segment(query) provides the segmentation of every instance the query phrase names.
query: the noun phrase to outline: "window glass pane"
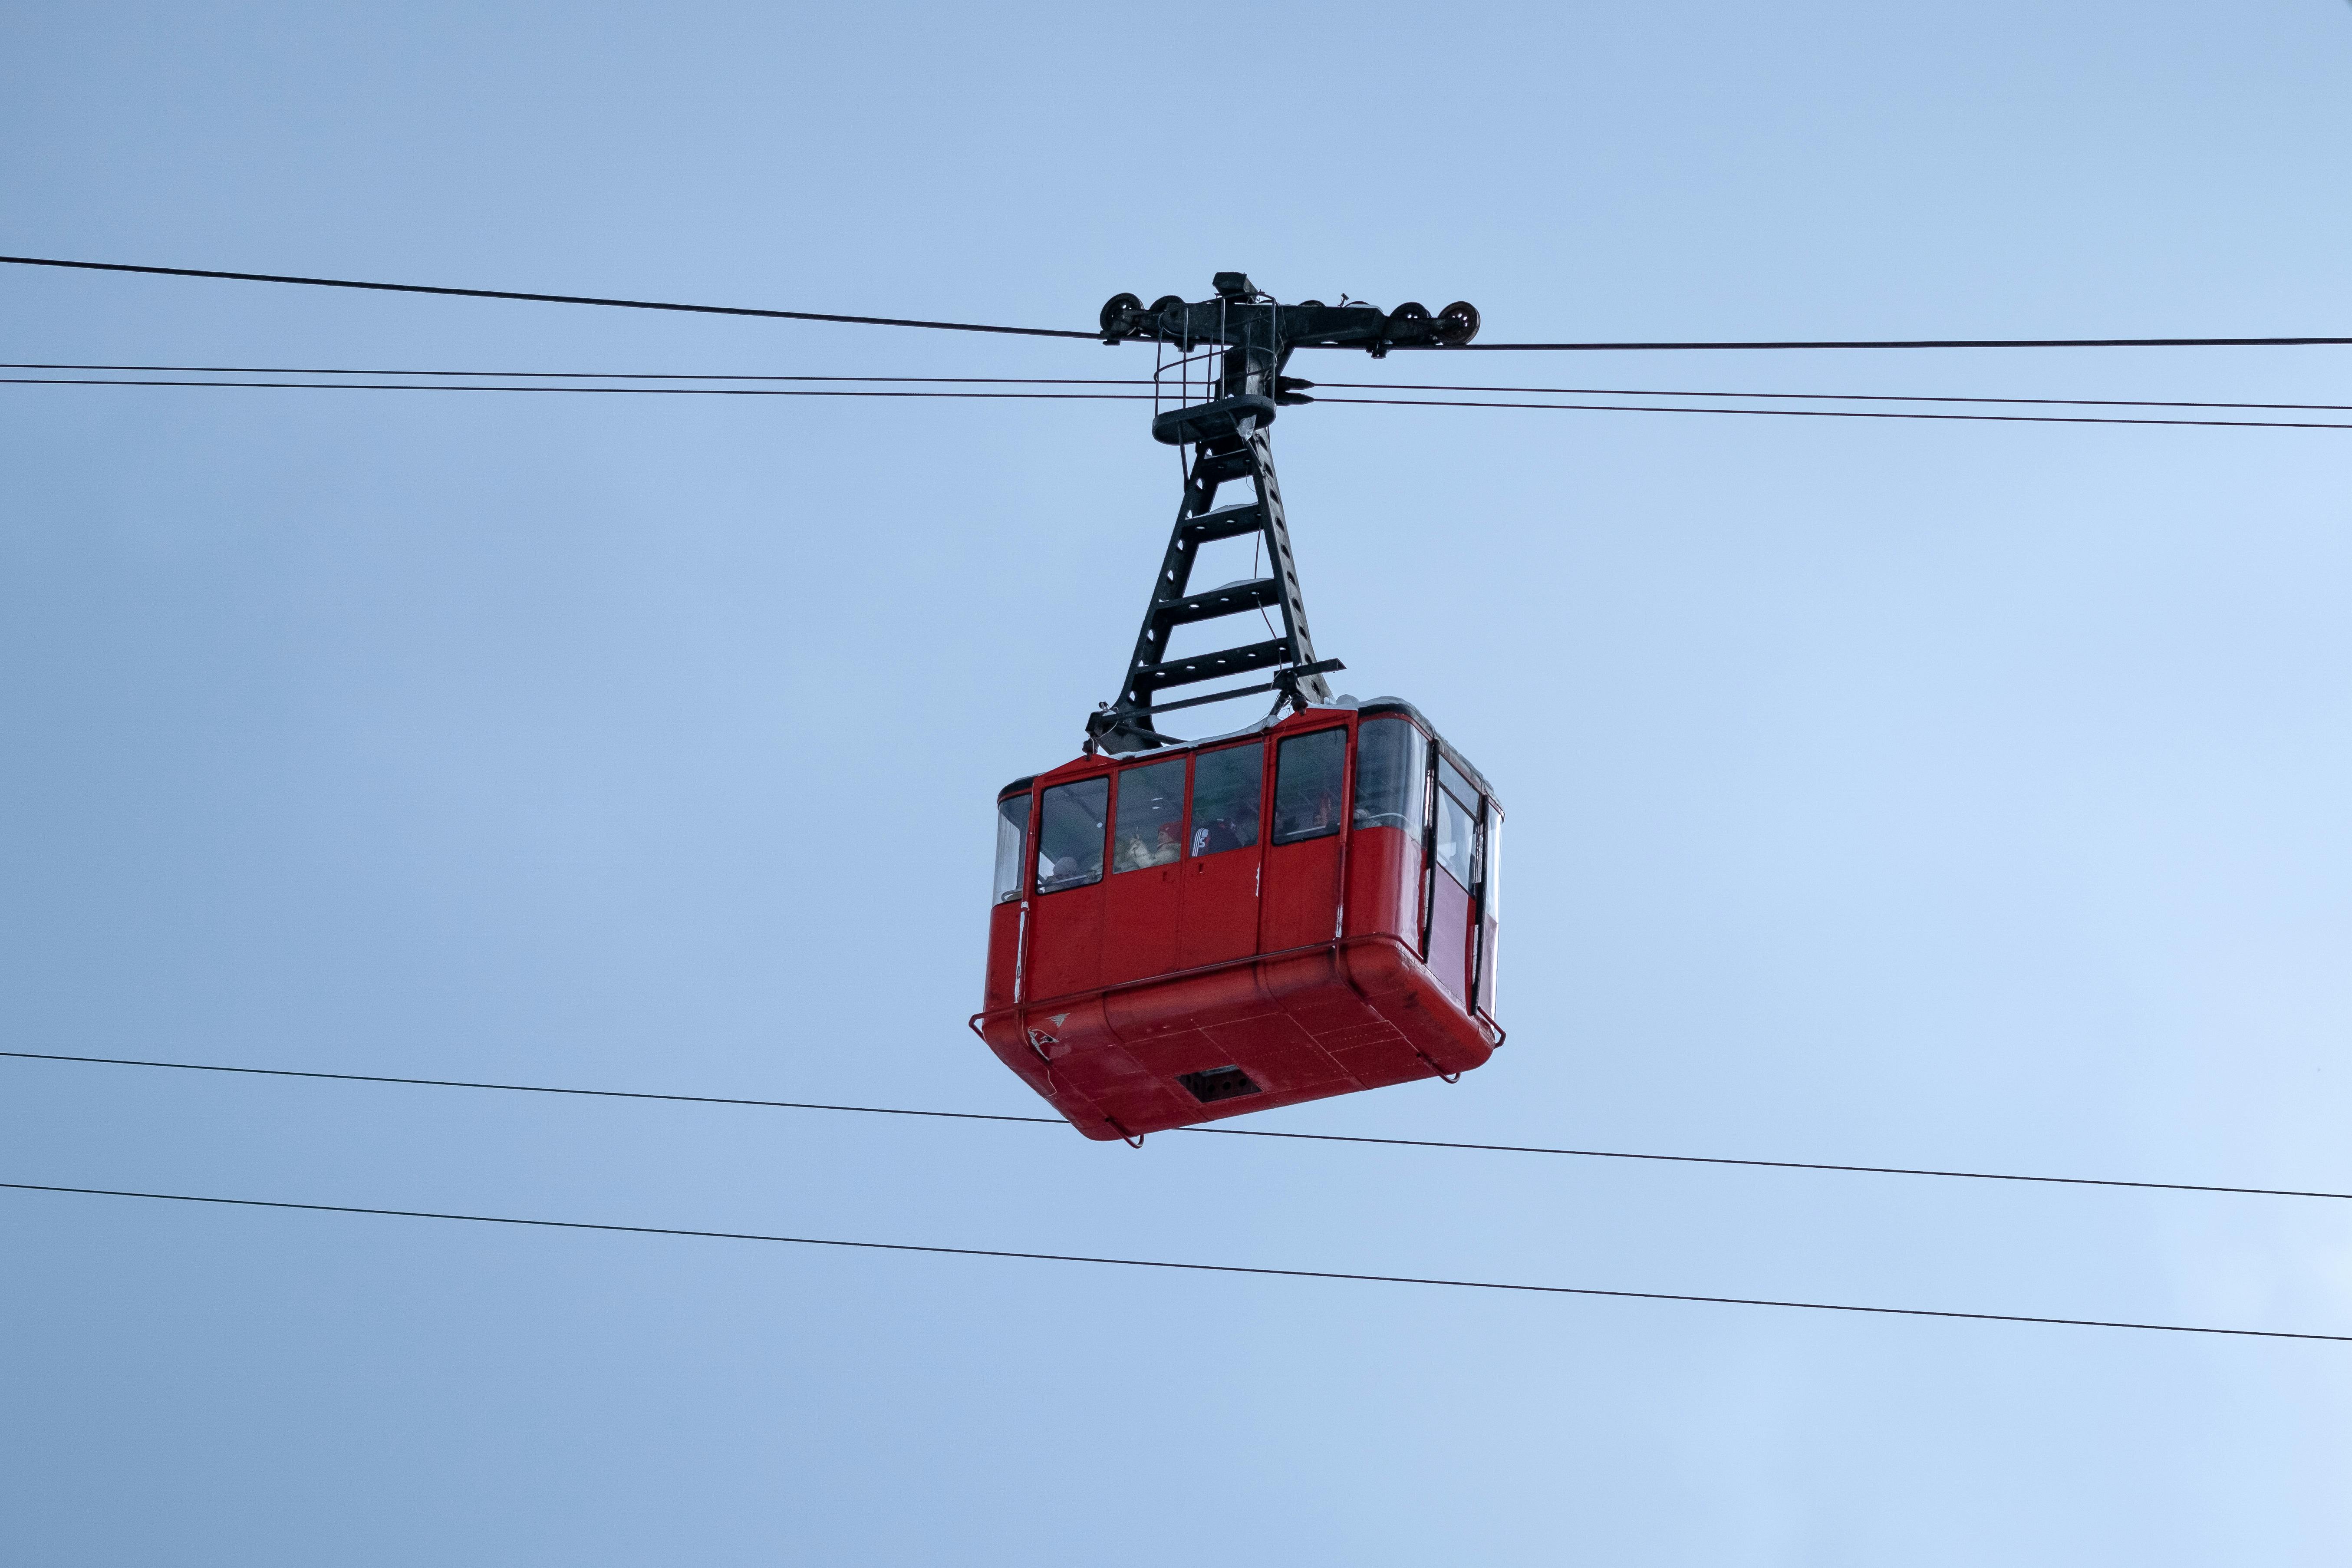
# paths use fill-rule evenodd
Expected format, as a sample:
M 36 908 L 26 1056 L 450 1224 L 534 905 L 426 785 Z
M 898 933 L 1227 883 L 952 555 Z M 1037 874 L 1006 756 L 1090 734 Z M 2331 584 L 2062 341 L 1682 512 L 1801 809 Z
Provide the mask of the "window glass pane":
M 994 901 L 1003 903 L 1021 897 L 1023 865 L 1031 795 L 1024 792 L 999 801 L 994 879 Z
M 1287 738 L 1278 746 L 1276 791 L 1273 843 L 1284 844 L 1339 832 L 1340 822 L 1346 746 L 1346 730 L 1334 729 Z
M 1483 870 L 1485 880 L 1483 894 L 1485 916 L 1491 920 L 1499 918 L 1500 849 L 1503 826 L 1501 815 L 1490 808 L 1487 815 Z
M 1475 848 L 1474 821 L 1470 814 L 1448 793 L 1441 791 L 1437 802 L 1436 826 L 1436 854 L 1439 862 L 1465 890 L 1473 881 L 1472 868 Z
M 1479 791 L 1441 753 L 1438 763 L 1438 773 L 1441 785 L 1453 793 L 1460 803 L 1475 814 L 1480 800 Z
M 1381 826 L 1400 828 L 1417 836 L 1422 826 L 1426 763 L 1426 740 L 1413 725 L 1403 720 L 1385 718 L 1364 721 L 1359 731 L 1354 819 L 1356 828 Z
M 1181 757 L 1146 766 L 1129 768 L 1119 773 L 1113 868 L 1120 872 L 1174 863 L 1181 858 L 1185 761 Z
M 1110 782 L 1108 778 L 1096 778 L 1056 786 L 1045 791 L 1041 799 L 1039 889 L 1041 893 L 1091 884 L 1102 879 Z
M 1196 857 L 1251 847 L 1256 843 L 1262 795 L 1263 742 L 1202 753 L 1195 761 L 1190 853 Z

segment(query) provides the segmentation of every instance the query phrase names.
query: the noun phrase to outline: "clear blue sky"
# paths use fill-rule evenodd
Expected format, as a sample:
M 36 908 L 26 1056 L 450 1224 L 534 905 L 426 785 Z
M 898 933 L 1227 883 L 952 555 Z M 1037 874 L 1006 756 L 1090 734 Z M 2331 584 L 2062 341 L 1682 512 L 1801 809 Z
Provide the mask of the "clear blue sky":
M 13 388 L 0 388 L 0 1016 L 8 1047 L 1014 1112 L 1037 1104 L 963 1029 L 978 1000 L 995 786 L 1066 758 L 1125 650 L 1175 501 L 1174 465 L 1131 407 Z M 1492 339 L 2352 332 L 2352 9 L 2336 0 L 1155 9 L 667 5 L 66 5 L 0 8 L 0 251 L 1080 327 L 1111 292 L 1200 294 L 1227 267 L 1286 297 L 1476 301 Z M 2352 434 L 1318 408 L 1286 412 L 1275 435 L 1318 642 L 1354 691 L 1410 696 L 1491 773 L 1513 812 L 1502 1055 L 1480 1073 L 1276 1113 L 1296 1130 L 2351 1189 Z M 2352 1352 L 2343 1347 L 1137 1272 L 0 1194 L 0 1556 L 28 1564 L 500 1563 L 2333 1564 L 2352 1531 Z M 2352 1206 L 1161 1137 L 1139 1153 L 1049 1129 L 509 1098 L 0 1061 L 0 1179 L 1012 1248 L 2352 1332 Z M 0 334 L 10 361 L 1042 376 L 1133 373 L 1137 348 L 8 270 Z M 1476 378 L 1614 386 L 2352 402 L 2352 349 L 2200 353 L 1479 357 Z M 1423 365 L 1325 355 L 1318 379 L 1411 379 Z

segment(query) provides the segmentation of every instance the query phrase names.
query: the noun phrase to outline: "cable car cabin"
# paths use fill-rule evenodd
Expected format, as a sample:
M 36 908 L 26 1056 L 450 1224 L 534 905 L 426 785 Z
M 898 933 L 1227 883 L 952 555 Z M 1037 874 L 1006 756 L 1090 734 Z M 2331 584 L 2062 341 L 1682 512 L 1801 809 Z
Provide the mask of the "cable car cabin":
M 1236 734 L 1121 756 L 1092 755 L 1007 787 L 1001 798 L 984 1009 L 971 1023 L 1000 1058 L 1090 1139 L 1125 1137 L 1476 1068 L 1505 1037 L 1494 1016 L 1501 811 L 1486 782 L 1407 702 L 1383 699 L 1356 706 L 1312 706 Z

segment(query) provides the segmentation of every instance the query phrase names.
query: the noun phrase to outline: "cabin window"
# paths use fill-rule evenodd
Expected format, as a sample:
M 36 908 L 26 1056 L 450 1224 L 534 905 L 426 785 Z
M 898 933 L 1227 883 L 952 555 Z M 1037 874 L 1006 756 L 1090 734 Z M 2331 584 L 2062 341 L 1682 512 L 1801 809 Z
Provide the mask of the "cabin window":
M 1358 828 L 1391 827 L 1403 830 L 1419 837 L 1426 781 L 1426 740 L 1415 726 L 1399 717 L 1364 721 L 1359 731 L 1353 826 Z
M 1436 858 L 1460 886 L 1466 889 L 1473 884 L 1475 838 L 1475 817 L 1474 812 L 1457 801 L 1450 791 L 1440 790 L 1437 799 L 1436 827 Z
M 1448 791 L 1475 816 L 1481 791 L 1441 752 L 1437 766 L 1440 784 Z
M 1042 894 L 1092 884 L 1102 879 L 1110 786 L 1108 778 L 1093 778 L 1045 789 L 1041 799 L 1038 889 Z
M 1023 891 L 1024 863 L 1031 795 L 1025 791 L 999 801 L 994 875 L 994 901 L 1000 903 L 1018 899 Z
M 1347 735 L 1345 729 L 1331 729 L 1285 739 L 1278 747 L 1273 843 L 1279 845 L 1339 833 L 1341 821 Z
M 1499 864 L 1503 821 L 1501 816 L 1489 803 L 1486 828 L 1483 872 L 1482 907 L 1485 919 L 1496 921 L 1499 917 Z
M 1195 760 L 1190 853 L 1198 858 L 1256 845 L 1262 797 L 1263 742 L 1202 753 Z
M 1182 816 L 1186 763 L 1180 758 L 1123 770 L 1118 775 L 1116 829 L 1114 835 L 1113 871 L 1123 872 L 1178 862 L 1182 848 Z

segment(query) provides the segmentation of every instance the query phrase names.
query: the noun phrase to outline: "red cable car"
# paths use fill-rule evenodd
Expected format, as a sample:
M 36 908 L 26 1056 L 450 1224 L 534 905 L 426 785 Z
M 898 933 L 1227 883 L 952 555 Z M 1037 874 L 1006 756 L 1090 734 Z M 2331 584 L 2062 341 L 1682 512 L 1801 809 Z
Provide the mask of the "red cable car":
M 1494 1015 L 1501 809 L 1489 784 L 1408 702 L 1331 698 L 1308 636 L 1265 426 L 1307 384 L 1278 374 L 1292 347 L 1460 342 L 1477 329 L 1472 308 L 1276 306 L 1238 274 L 1218 275 L 1218 299 L 1200 304 L 1119 296 L 1104 308 L 1106 341 L 1139 338 L 1179 346 L 1176 406 L 1154 418 L 1155 437 L 1190 451 L 1184 500 L 1119 699 L 1089 718 L 1085 755 L 1002 791 L 984 1007 L 971 1022 L 998 1057 L 1088 1138 L 1139 1141 L 1145 1133 L 1482 1066 L 1506 1037 Z M 1157 731 L 1155 719 L 1177 709 L 1278 691 L 1274 713 L 1243 731 L 1187 742 Z M 1176 626 L 1277 608 L 1283 631 L 1262 641 L 1181 660 L 1165 657 Z M 1202 544 L 1255 534 L 1273 569 L 1265 576 L 1193 595 L 1188 582 Z M 1157 700 L 1166 689 L 1258 669 L 1274 671 L 1272 682 L 1171 702 Z M 1247 504 L 1214 509 L 1219 486 L 1247 478 L 1255 494 Z M 1210 359 L 1200 402 L 1183 380 Z
M 1129 757 L 1087 756 L 1007 787 L 999 800 L 997 868 L 983 1010 L 974 1023 L 995 1054 L 1090 1138 L 1126 1136 L 1479 1067 L 1505 1037 L 1494 1016 L 1501 810 L 1486 783 L 1406 702 L 1382 699 L 1359 707 L 1314 705 L 1233 735 Z

